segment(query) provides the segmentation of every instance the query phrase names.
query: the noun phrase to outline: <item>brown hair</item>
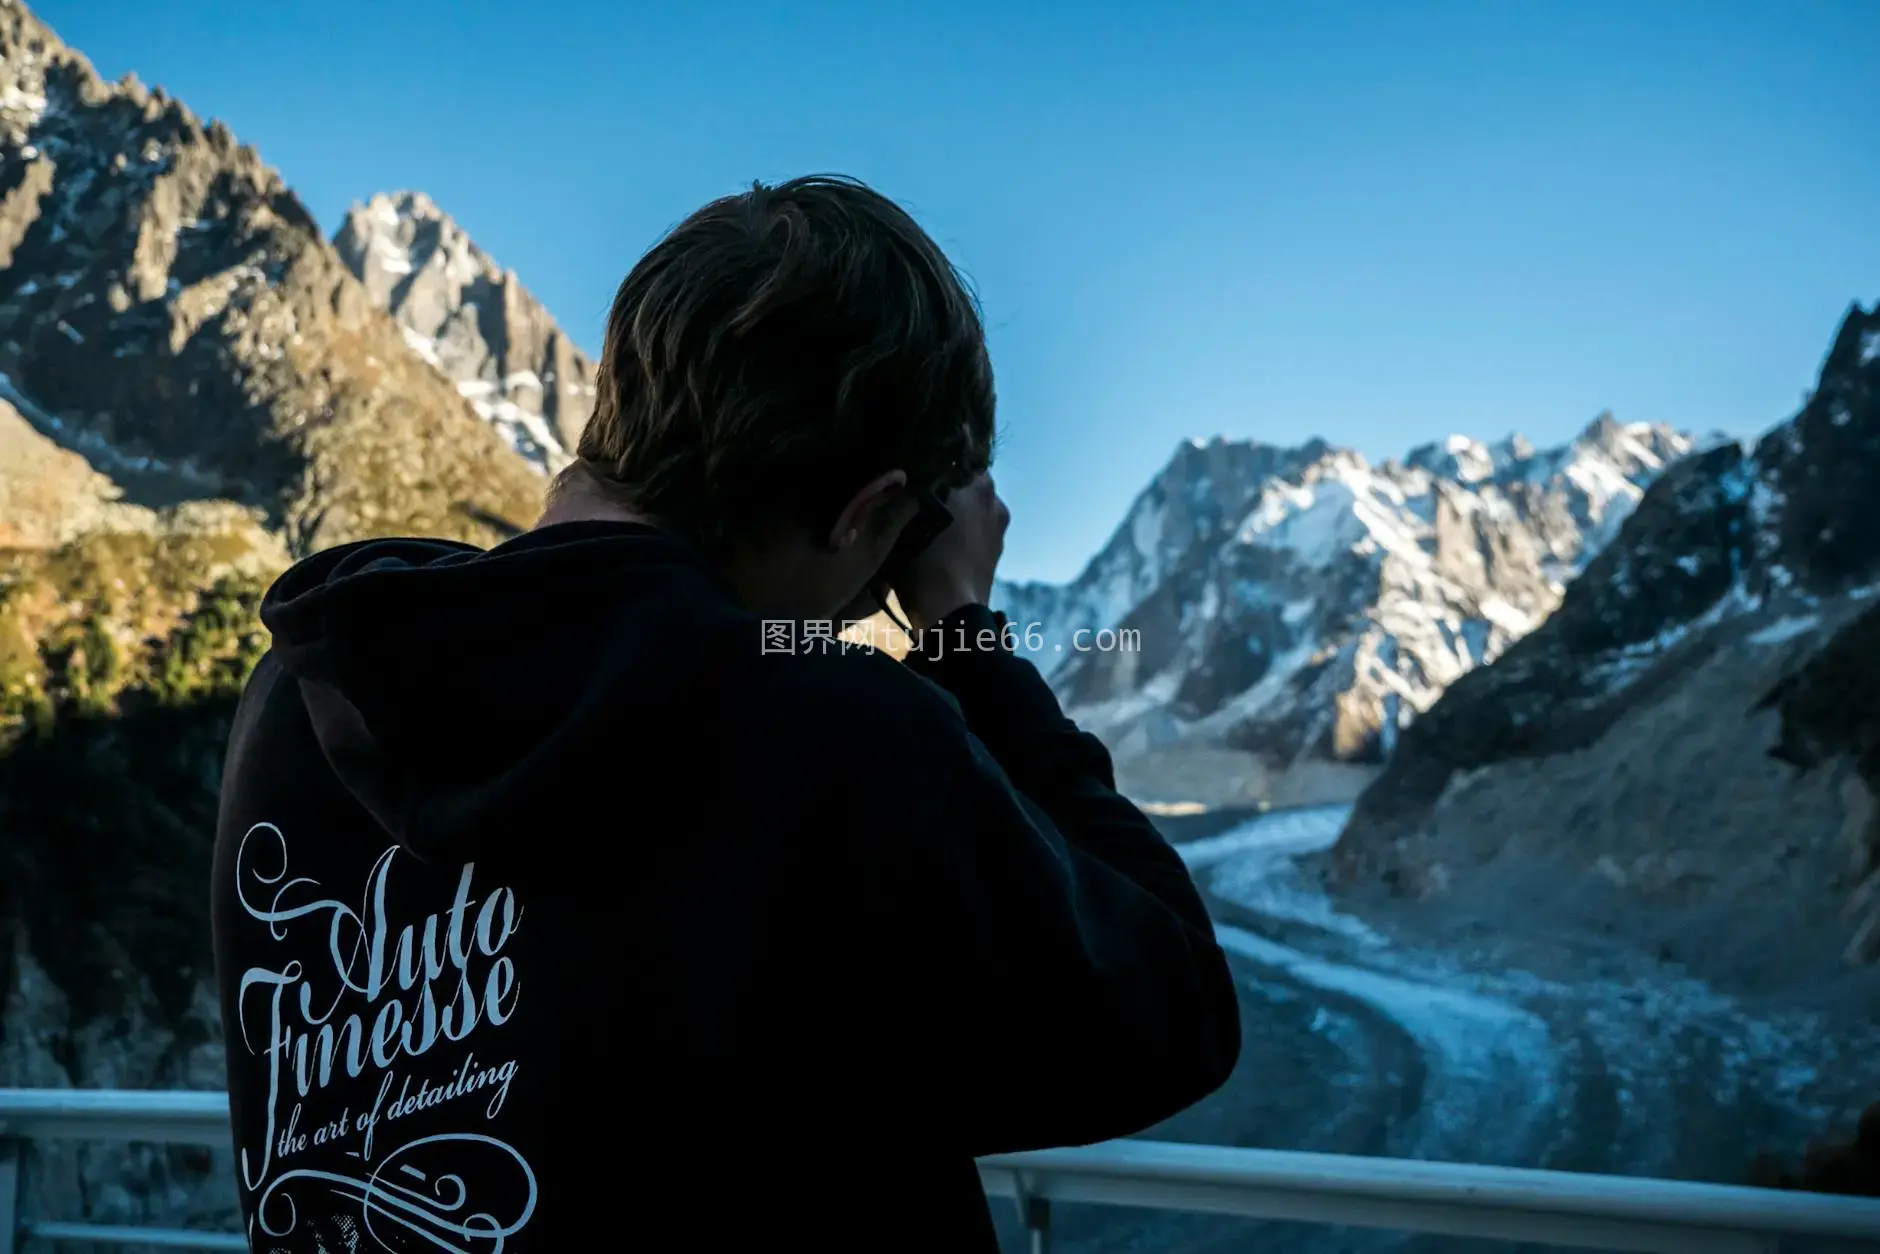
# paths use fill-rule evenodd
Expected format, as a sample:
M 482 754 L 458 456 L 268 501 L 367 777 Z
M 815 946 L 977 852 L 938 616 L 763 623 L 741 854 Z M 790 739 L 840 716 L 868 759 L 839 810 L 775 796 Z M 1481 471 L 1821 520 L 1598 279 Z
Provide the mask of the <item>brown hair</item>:
M 593 413 L 578 444 L 579 462 L 608 494 L 716 551 L 782 521 L 830 527 L 841 507 L 869 480 L 890 469 L 906 470 L 912 487 L 942 490 L 967 481 L 991 462 L 995 393 L 977 301 L 942 251 L 905 210 L 856 179 L 814 175 L 708 203 L 672 230 L 637 263 L 619 287 L 609 318 Z

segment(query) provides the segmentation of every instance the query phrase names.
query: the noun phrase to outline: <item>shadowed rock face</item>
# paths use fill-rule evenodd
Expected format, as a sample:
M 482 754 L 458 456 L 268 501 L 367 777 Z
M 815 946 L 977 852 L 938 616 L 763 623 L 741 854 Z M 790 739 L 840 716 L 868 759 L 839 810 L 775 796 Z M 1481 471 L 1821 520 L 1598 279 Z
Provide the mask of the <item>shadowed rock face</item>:
M 1771 874 L 1791 884 L 1840 885 L 1847 952 L 1865 957 L 1874 951 L 1871 800 L 1880 794 L 1879 620 L 1868 602 L 1880 577 L 1880 524 L 1872 503 L 1880 489 L 1880 314 L 1855 307 L 1844 320 L 1808 404 L 1747 451 L 1726 445 L 1682 461 L 1651 486 L 1616 538 L 1568 588 L 1557 612 L 1493 663 L 1466 675 L 1405 733 L 1384 771 L 1361 797 L 1333 860 L 1343 882 L 1431 883 L 1432 870 L 1491 860 L 1500 842 L 1591 853 L 1625 816 L 1603 819 L 1617 785 L 1592 773 L 1569 785 L 1583 762 L 1637 763 L 1642 777 L 1627 783 L 1634 811 L 1666 807 L 1633 853 L 1697 844 L 1678 853 L 1696 877 L 1719 882 L 1732 878 L 1723 850 L 1799 849 Z M 1816 805 L 1807 777 L 1735 761 L 1736 748 L 1754 745 L 1805 773 L 1828 767 L 1841 782 L 1840 805 Z M 1770 905 L 1808 919 L 1836 917 L 1828 899 L 1803 905 L 1799 897 Z M 1524 819 L 1500 835 L 1473 829 L 1490 810 Z M 1715 741 L 1715 751 L 1682 760 L 1685 739 Z M 1707 808 L 1720 794 L 1735 797 L 1727 813 L 1709 814 Z M 1703 841 L 1686 828 L 1706 814 Z M 1675 745 L 1662 738 L 1672 726 L 1683 728 Z
M 1121 759 L 1163 762 L 1179 750 L 1196 759 L 1238 762 L 1222 774 L 1269 793 L 1285 779 L 1332 765 L 1373 769 L 1446 687 L 1505 650 L 1553 612 L 1565 582 L 1607 543 L 1649 483 L 1692 449 L 1692 441 L 1662 426 L 1619 423 L 1606 414 L 1565 447 L 1538 451 L 1518 436 L 1491 446 L 1457 436 L 1380 465 L 1317 440 L 1293 449 L 1222 440 L 1184 443 L 1084 573 L 1067 585 L 1001 584 L 999 604 L 1015 621 L 1040 624 L 1034 655 L 1078 718 L 1106 739 Z M 1108 628 L 1130 634 L 1131 648 L 1080 649 L 1078 634 Z
M 1880 807 L 1874 803 L 1880 796 L 1880 605 L 1859 612 L 1765 695 L 1756 708 L 1774 708 L 1779 718 L 1778 736 L 1767 752 L 1804 775 L 1845 762 L 1851 766 L 1858 784 L 1844 824 L 1844 880 L 1853 887 L 1842 912 L 1854 923 L 1845 951 L 1850 959 L 1870 962 L 1880 957 Z
M 334 239 L 336 250 L 379 307 L 389 310 L 409 345 L 453 382 L 463 396 L 522 454 L 548 470 L 559 469 L 575 448 L 593 406 L 595 367 L 519 280 L 477 247 L 461 227 L 421 192 L 380 194 L 352 208 Z

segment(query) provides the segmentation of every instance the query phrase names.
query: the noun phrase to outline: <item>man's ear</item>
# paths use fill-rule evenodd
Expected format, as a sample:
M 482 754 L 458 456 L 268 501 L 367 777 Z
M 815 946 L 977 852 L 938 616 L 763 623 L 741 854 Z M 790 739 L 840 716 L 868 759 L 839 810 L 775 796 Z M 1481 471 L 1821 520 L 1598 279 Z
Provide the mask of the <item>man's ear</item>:
M 859 490 L 838 517 L 827 539 L 831 550 L 839 551 L 884 534 L 891 534 L 907 523 L 916 511 L 915 505 L 905 492 L 908 477 L 903 470 L 892 470 L 882 474 Z

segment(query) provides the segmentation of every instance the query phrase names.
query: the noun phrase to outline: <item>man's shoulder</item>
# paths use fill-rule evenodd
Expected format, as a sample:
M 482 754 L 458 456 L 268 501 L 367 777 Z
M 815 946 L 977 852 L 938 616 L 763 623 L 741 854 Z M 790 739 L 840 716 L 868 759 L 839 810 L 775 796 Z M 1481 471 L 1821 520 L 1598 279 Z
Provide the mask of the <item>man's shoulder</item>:
M 282 696 L 292 698 L 294 706 L 299 707 L 298 694 L 294 685 L 282 685 L 281 681 L 286 673 L 275 650 L 271 648 L 263 653 L 244 680 L 233 717 L 229 739 L 231 751 L 238 749 L 256 734 L 257 727 L 272 713 L 277 719 L 283 705 Z
M 785 720 L 806 730 L 823 729 L 851 736 L 872 732 L 883 734 L 961 735 L 966 728 L 959 709 L 950 694 L 889 655 L 869 646 L 837 641 L 831 646 L 751 657 L 742 669 L 750 677 L 741 694 L 754 713 Z

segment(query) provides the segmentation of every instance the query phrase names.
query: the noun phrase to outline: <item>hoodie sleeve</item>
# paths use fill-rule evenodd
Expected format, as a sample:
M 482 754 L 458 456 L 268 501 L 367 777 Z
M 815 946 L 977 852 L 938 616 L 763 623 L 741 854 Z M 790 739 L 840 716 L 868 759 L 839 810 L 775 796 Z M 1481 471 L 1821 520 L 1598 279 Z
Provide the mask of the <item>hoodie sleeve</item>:
M 912 853 L 920 878 L 904 898 L 918 903 L 927 987 L 936 994 L 937 1026 L 964 1064 L 958 1091 L 946 1086 L 961 1133 L 974 1155 L 1098 1141 L 1138 1132 L 1192 1104 L 1224 1083 L 1239 1056 L 1240 1021 L 1233 980 L 1203 904 L 1183 862 L 1141 811 L 1117 793 L 1107 750 L 1066 718 L 1036 668 L 999 645 L 1004 619 L 977 605 L 930 629 L 928 655 L 910 657 L 909 667 L 946 691 L 964 718 L 926 779 L 932 800 L 921 808 Z

